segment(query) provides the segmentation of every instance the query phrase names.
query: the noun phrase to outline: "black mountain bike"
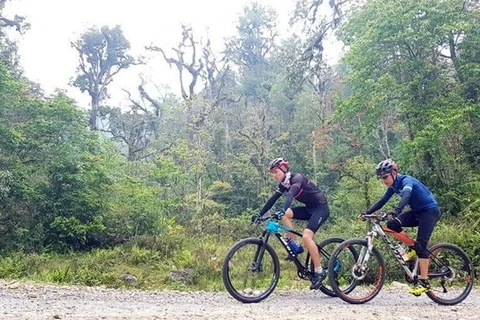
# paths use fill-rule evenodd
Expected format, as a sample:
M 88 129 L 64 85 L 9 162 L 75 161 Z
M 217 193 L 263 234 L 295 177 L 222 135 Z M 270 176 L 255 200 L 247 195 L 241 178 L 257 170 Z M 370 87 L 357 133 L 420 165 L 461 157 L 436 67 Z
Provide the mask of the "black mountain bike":
M 418 256 L 406 262 L 397 250 L 395 242 L 399 241 L 408 246 L 413 246 L 415 240 L 405 235 L 394 231 L 380 224 L 388 219 L 384 213 L 379 215 L 374 214 L 361 216 L 361 220 L 367 220 L 369 225 L 365 239 L 349 239 L 338 246 L 333 252 L 330 258 L 329 270 L 333 270 L 336 266 L 332 261 L 340 260 L 343 268 L 337 272 L 334 277 L 330 277 L 330 283 L 333 290 L 344 301 L 354 304 L 359 304 L 367 302 L 374 298 L 380 292 L 385 280 L 385 264 L 382 254 L 375 245 L 377 236 L 385 243 L 403 269 L 407 282 L 416 284 L 418 280 L 419 268 Z M 426 293 L 429 298 L 440 305 L 453 305 L 461 302 L 469 295 L 474 283 L 474 271 L 471 261 L 465 252 L 459 247 L 453 244 L 445 243 L 440 243 L 428 248 L 430 262 L 429 263 L 428 278 L 431 288 Z M 353 249 L 360 254 L 352 260 L 349 252 Z M 348 293 L 342 287 L 352 288 L 352 281 L 356 284 Z
M 259 219 L 258 223 L 266 222 L 262 235 L 258 237 L 247 238 L 239 241 L 229 250 L 223 263 L 222 276 L 225 287 L 232 297 L 244 303 L 257 303 L 267 298 L 274 290 L 279 281 L 280 273 L 280 264 L 278 256 L 272 246 L 268 243 L 273 234 L 279 241 L 297 268 L 297 273 L 300 278 L 306 280 L 311 280 L 314 273 L 314 268 L 308 253 L 303 264 L 298 257 L 288 245 L 284 233 L 291 232 L 301 237 L 301 234 L 274 221 L 272 215 Z M 345 240 L 339 238 L 328 238 L 318 243 L 319 253 L 325 268 L 329 265 L 330 255 L 336 246 Z M 318 289 L 325 294 L 334 297 L 335 293 L 329 285 L 325 284 Z M 333 273 L 339 272 L 342 267 L 339 261 L 335 267 L 331 269 Z M 350 252 L 350 260 L 356 260 L 357 254 L 353 248 Z M 343 290 L 347 292 L 353 289 L 354 283 L 350 286 L 345 286 Z

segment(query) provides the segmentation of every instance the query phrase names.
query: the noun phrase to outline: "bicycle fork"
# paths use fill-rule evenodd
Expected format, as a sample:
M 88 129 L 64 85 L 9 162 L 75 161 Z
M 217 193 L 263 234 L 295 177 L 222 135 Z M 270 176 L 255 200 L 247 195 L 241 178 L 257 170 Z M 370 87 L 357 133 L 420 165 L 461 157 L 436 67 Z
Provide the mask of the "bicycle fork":
M 253 260 L 249 268 L 247 269 L 251 272 L 262 272 L 263 270 L 262 262 L 265 251 L 265 245 L 260 245 L 257 249 Z M 264 233 L 261 238 L 264 244 L 266 244 L 268 241 L 270 234 L 268 233 Z
M 371 254 L 373 249 L 373 240 L 376 234 L 373 231 L 368 233 L 366 238 L 367 246 L 362 246 L 359 256 L 356 263 L 352 269 L 352 275 L 354 279 L 359 280 L 363 280 L 366 276 L 368 272 L 368 267 L 367 265 Z

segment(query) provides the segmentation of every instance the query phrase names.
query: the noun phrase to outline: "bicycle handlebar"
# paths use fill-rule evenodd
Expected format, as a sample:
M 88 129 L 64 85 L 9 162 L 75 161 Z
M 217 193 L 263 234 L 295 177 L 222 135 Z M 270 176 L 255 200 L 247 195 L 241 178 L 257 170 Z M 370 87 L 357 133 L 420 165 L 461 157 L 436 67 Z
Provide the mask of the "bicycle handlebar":
M 275 214 L 271 214 L 269 215 L 265 215 L 261 217 L 258 217 L 254 223 L 255 224 L 259 224 L 266 221 L 271 220 L 280 220 L 276 218 Z
M 388 212 L 381 212 L 378 214 L 375 213 L 371 214 L 360 214 L 359 217 L 361 220 L 365 221 L 369 219 L 379 221 L 377 222 L 383 221 L 387 221 L 388 219 Z
M 257 220 L 257 224 L 263 222 L 267 221 L 268 220 L 273 219 L 273 217 L 271 216 L 262 216 L 264 217 L 259 217 Z

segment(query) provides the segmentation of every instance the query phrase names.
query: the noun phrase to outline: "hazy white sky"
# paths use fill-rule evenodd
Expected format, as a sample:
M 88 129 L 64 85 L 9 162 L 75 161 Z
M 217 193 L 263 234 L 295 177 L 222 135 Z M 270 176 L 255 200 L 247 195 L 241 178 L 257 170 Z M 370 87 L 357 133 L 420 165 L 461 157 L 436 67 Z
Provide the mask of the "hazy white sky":
M 94 25 L 100 26 L 105 25 L 114 26 L 119 24 L 132 47 L 132 55 L 146 54 L 144 46 L 153 44 L 169 49 L 180 41 L 180 23 L 191 24 L 197 36 L 205 35 L 207 31 L 214 45 L 221 46 L 224 38 L 235 34 L 235 26 L 243 8 L 251 0 L 137 0 L 133 1 L 121 0 L 13 0 L 7 3 L 4 13 L 8 18 L 16 14 L 26 16 L 32 27 L 19 41 L 22 63 L 26 76 L 33 81 L 40 83 L 47 93 L 51 93 L 57 88 L 68 89 L 69 95 L 73 97 L 84 107 L 88 108 L 89 100 L 87 94 L 81 94 L 78 89 L 69 87 L 68 82 L 74 75 L 78 64 L 76 51 L 70 46 L 70 41 L 75 41 L 85 30 Z M 120 72 L 115 79 L 113 85 L 109 90 L 116 96 L 115 100 L 122 99 L 119 95 L 126 95 L 119 89 L 124 88 L 134 91 L 139 82 L 138 73 L 150 73 L 156 84 L 175 88 L 177 79 L 175 70 L 170 70 L 157 53 L 158 58 L 150 62 L 148 69 L 137 67 Z M 279 16 L 280 31 L 287 29 L 288 18 L 295 5 L 295 0 L 261 0 L 260 2 L 275 9 Z

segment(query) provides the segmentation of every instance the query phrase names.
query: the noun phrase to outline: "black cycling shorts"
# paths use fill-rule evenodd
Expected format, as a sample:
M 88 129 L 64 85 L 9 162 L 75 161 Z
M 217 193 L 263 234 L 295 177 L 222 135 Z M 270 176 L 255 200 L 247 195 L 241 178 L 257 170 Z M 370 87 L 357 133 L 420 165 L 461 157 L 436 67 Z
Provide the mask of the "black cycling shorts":
M 326 221 L 330 214 L 328 204 L 320 204 L 314 207 L 296 207 L 292 208 L 293 214 L 293 218 L 297 220 L 301 220 L 308 221 L 306 228 L 314 232 L 317 232 L 321 225 Z
M 416 241 L 420 243 L 423 247 L 425 249 L 427 246 L 433 231 L 434 227 L 441 217 L 441 213 L 438 207 L 434 207 L 436 208 L 431 208 L 420 211 L 408 211 L 400 214 L 397 218 L 401 223 L 402 227 L 414 227 L 418 226 L 417 236 Z M 428 254 L 426 250 L 423 250 L 424 252 L 420 253 L 416 253 L 422 258 L 428 258 Z

